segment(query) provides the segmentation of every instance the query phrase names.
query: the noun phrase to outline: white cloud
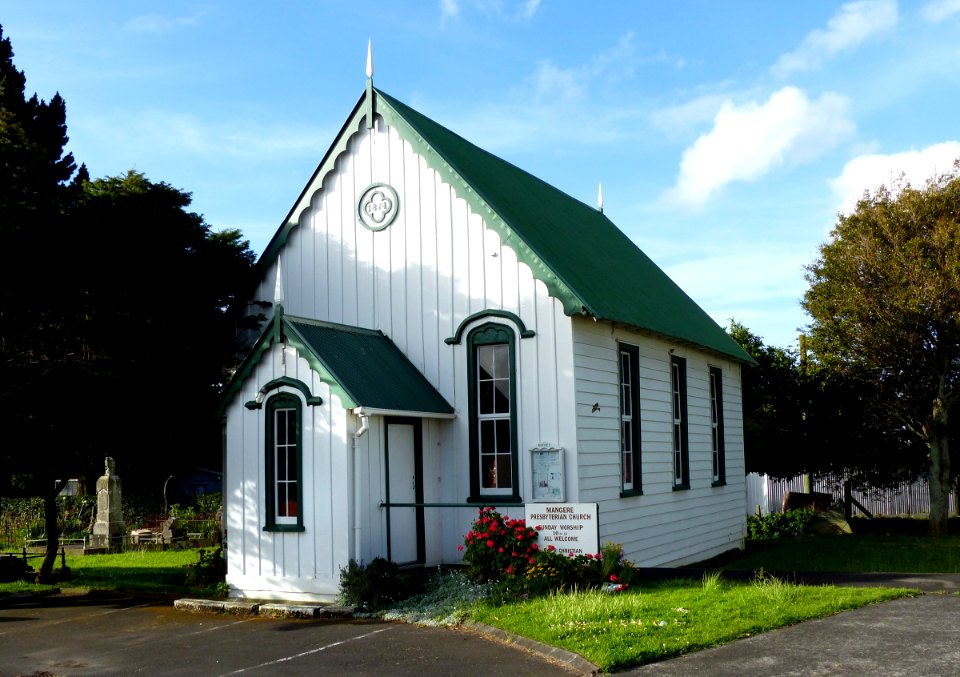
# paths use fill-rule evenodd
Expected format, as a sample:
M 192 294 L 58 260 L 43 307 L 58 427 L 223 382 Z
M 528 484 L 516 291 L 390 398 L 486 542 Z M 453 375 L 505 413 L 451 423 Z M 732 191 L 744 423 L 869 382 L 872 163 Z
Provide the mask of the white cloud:
M 458 0 L 440 0 L 441 20 L 442 21 L 447 19 L 456 17 L 460 11 Z
M 750 102 L 739 106 L 729 101 L 722 104 L 715 117 L 713 129 L 699 137 L 683 154 L 676 184 L 665 196 L 670 200 L 685 203 L 702 204 L 725 185 L 735 181 L 755 181 L 779 166 L 801 164 L 811 160 L 836 145 L 840 138 L 852 132 L 854 127 L 848 116 L 848 101 L 835 93 L 826 93 L 816 100 L 811 100 L 798 88 L 786 87 L 774 93 L 765 103 Z
M 713 120 L 719 109 L 730 100 L 727 95 L 718 93 L 704 95 L 685 103 L 656 111 L 651 114 L 651 124 L 658 130 L 671 135 L 686 133 L 688 134 Z
M 196 14 L 190 17 L 177 17 L 173 18 L 164 16 L 159 14 L 148 14 L 135 17 L 125 24 L 125 29 L 132 32 L 155 33 L 166 32 L 184 26 L 196 26 L 199 22 L 199 15 Z
M 943 21 L 960 12 L 960 0 L 934 0 L 929 2 L 922 8 L 921 13 L 924 19 L 931 22 L 936 23 Z
M 466 5 L 470 5 L 484 15 L 509 21 L 527 20 L 533 17 L 539 8 L 541 0 L 465 0 L 440 0 L 441 21 L 454 18 L 460 15 Z
M 868 191 L 873 192 L 882 185 L 892 188 L 897 183 L 902 175 L 905 180 L 913 185 L 922 185 L 929 179 L 936 175 L 951 171 L 955 160 L 960 159 L 960 141 L 949 141 L 929 146 L 921 150 L 915 150 L 886 155 L 880 154 L 861 155 L 847 162 L 840 175 L 829 183 L 839 202 L 838 212 L 850 213 L 855 209 L 857 201 Z
M 898 23 L 898 10 L 896 0 L 862 0 L 843 5 L 837 13 L 829 20 L 825 29 L 817 29 L 809 33 L 795 51 L 782 55 L 773 68 L 774 73 L 780 76 L 785 76 L 797 71 L 812 70 L 840 52 L 854 48 L 871 38 L 892 29 Z
M 588 88 L 598 80 L 603 78 L 616 77 L 625 70 L 629 70 L 629 64 L 634 54 L 633 33 L 628 31 L 611 47 L 597 54 L 588 62 L 582 65 L 570 68 L 563 68 L 548 60 L 538 61 L 536 72 L 525 80 L 532 85 L 536 99 L 553 103 L 559 100 L 570 101 L 581 99 Z
M 265 126 L 245 121 L 208 121 L 193 115 L 157 110 L 124 113 L 116 119 L 87 120 L 83 132 L 88 139 L 96 139 L 133 157 L 181 156 L 192 158 L 199 162 L 201 158 L 231 158 L 249 160 L 268 157 L 276 159 L 307 156 L 320 157 L 332 137 L 332 131 L 315 128 L 294 128 L 282 125 Z
M 752 249 L 741 249 L 735 254 L 704 257 L 665 267 L 664 271 L 722 327 L 728 327 L 731 319 L 737 320 L 753 331 L 759 331 L 769 345 L 788 346 L 796 342 L 797 328 L 805 322 L 799 303 L 807 285 L 803 277 L 804 267 L 812 259 L 812 253 L 796 247 L 765 246 Z

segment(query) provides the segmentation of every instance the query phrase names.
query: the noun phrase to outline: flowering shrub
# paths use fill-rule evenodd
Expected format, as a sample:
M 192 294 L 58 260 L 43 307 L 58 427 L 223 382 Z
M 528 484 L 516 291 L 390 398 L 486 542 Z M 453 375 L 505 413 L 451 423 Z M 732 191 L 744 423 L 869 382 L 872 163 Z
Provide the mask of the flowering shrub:
M 536 531 L 526 526 L 524 519 L 516 519 L 506 518 L 492 507 L 488 506 L 480 509 L 471 529 L 464 537 L 464 544 L 457 549 L 464 551 L 463 560 L 468 564 L 471 578 L 478 582 L 501 581 L 508 577 L 521 575 L 528 566 L 534 564 L 536 555 L 539 550 Z
M 537 527 L 528 527 L 523 519 L 506 519 L 492 507 L 483 507 L 459 549 L 464 552 L 464 562 L 469 565 L 469 573 L 472 579 L 479 582 L 494 581 L 504 583 L 514 594 L 537 595 L 556 590 L 598 588 L 611 592 L 620 592 L 629 588 L 636 578 L 636 568 L 623 557 L 622 546 L 608 542 L 599 553 L 568 555 L 558 552 L 552 545 L 540 550 L 537 541 Z

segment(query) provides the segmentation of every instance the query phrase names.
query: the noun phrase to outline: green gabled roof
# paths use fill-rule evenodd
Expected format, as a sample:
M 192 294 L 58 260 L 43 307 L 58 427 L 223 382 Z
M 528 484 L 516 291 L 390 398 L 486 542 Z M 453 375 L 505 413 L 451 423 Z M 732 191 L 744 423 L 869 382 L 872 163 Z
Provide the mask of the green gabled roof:
M 752 361 L 742 348 L 644 253 L 600 211 L 581 202 L 523 170 L 478 147 L 380 90 L 375 93 L 405 121 L 430 149 L 420 149 L 429 163 L 433 154 L 462 179 L 503 223 L 507 230 L 505 240 L 521 239 L 528 251 L 519 251 L 517 255 L 537 272 L 546 266 L 557 279 L 550 290 L 559 295 L 570 315 L 575 303 L 580 303 L 583 311 L 599 319 L 621 323 L 707 348 L 741 361 Z M 378 100 L 378 112 L 384 112 Z M 490 225 L 498 227 L 495 218 Z
M 551 294 L 561 301 L 567 315 L 582 314 L 625 325 L 707 349 L 742 362 L 754 362 L 738 344 L 617 227 L 603 213 L 475 145 L 380 90 L 369 88 L 356 104 L 348 120 L 259 262 L 264 268 L 276 258 L 290 230 L 296 226 L 300 214 L 309 204 L 309 193 L 319 188 L 327 172 L 332 170 L 352 131 L 359 128 L 371 106 L 368 97 L 374 96 L 373 106 L 425 159 L 487 223 L 547 287 Z
M 277 304 L 274 315 L 268 322 L 260 336 L 227 385 L 218 411 L 221 415 L 272 346 L 283 339 L 294 347 L 316 373 L 340 398 L 342 405 L 349 409 L 361 407 L 374 412 L 397 412 L 444 417 L 453 417 L 454 409 L 388 337 L 379 331 L 301 318 L 285 314 L 282 305 Z M 270 382 L 265 389 L 287 380 L 288 385 L 303 388 L 310 404 L 323 404 L 319 397 L 312 398 L 305 384 L 285 377 Z M 246 406 L 259 404 L 259 398 Z
M 311 320 L 285 315 L 283 321 L 286 335 L 302 351 L 306 349 L 319 365 L 311 364 L 325 380 L 332 379 L 335 390 L 342 390 L 341 397 L 348 408 L 361 407 L 366 409 L 451 415 L 454 409 L 388 337 L 379 331 Z

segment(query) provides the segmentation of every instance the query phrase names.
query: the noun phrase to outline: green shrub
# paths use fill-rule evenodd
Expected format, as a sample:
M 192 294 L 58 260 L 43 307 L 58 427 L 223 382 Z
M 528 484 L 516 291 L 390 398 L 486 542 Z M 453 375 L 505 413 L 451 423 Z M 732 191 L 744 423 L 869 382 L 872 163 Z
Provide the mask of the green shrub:
M 367 565 L 350 560 L 347 566 L 340 569 L 341 600 L 348 605 L 360 608 L 369 612 L 385 609 L 400 598 L 401 583 L 398 566 L 381 557 L 376 557 Z
M 197 552 L 198 558 L 197 562 L 184 565 L 187 570 L 185 583 L 191 587 L 197 587 L 216 586 L 225 581 L 226 573 L 226 563 L 222 548 L 218 547 L 212 550 L 202 549 Z
M 761 517 L 751 516 L 747 518 L 747 529 L 748 539 L 795 538 L 804 534 L 808 524 L 815 513 L 809 509 L 796 509 L 778 513 L 770 513 Z

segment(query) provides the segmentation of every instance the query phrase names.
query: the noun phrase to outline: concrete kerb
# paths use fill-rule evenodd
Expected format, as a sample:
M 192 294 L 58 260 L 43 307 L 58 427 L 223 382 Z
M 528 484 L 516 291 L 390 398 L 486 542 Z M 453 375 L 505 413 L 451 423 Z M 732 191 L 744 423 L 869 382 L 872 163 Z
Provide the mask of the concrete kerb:
M 599 671 L 599 667 L 588 661 L 582 656 L 574 652 L 546 644 L 487 625 L 478 623 L 466 622 L 462 627 L 474 631 L 501 642 L 517 646 L 552 661 L 564 664 L 582 675 L 596 675 Z
M 249 600 L 218 600 L 185 598 L 174 601 L 174 608 L 181 611 L 196 613 L 225 613 L 235 615 L 256 615 L 274 618 L 318 619 L 329 618 L 351 618 L 354 614 L 354 609 L 346 607 L 323 605 L 290 604 Z

